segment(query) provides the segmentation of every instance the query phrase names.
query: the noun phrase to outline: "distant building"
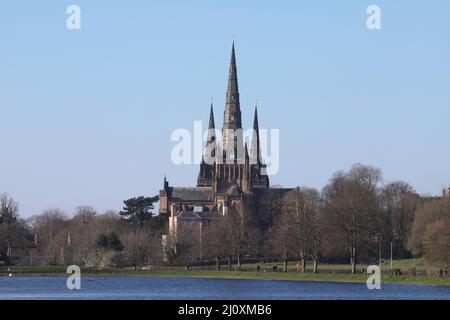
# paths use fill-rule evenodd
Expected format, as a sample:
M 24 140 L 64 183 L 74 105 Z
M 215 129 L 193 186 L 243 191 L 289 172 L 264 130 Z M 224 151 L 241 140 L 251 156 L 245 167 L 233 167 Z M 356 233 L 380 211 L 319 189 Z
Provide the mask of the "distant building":
M 33 259 L 38 253 L 38 247 L 37 234 L 34 234 L 32 242 L 28 243 L 18 244 L 20 243 L 14 243 L 8 246 L 6 250 L 6 255 L 3 257 L 0 256 L 0 264 L 28 265 L 30 265 L 33 263 Z
M 450 198 L 450 187 L 446 187 L 448 188 L 444 188 L 442 191 L 442 195 L 444 198 L 448 197 L 446 198 Z

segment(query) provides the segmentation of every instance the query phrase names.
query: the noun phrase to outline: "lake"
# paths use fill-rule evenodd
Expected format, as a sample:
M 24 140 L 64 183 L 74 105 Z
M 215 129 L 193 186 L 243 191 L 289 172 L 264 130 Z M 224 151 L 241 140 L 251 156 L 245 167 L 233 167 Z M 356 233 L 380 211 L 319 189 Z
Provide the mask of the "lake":
M 34 299 L 45 300 L 74 299 L 112 299 L 117 300 L 140 299 L 155 300 L 159 299 L 178 300 L 271 300 L 275 299 L 292 300 L 312 299 L 316 300 L 327 299 L 337 300 L 346 299 L 386 299 L 390 300 L 404 299 L 450 300 L 450 287 L 407 285 L 383 284 L 381 290 L 368 290 L 365 284 L 344 283 L 307 282 L 260 280 L 201 279 L 144 277 L 83 277 L 81 281 L 81 290 L 67 290 L 66 285 L 66 277 L 18 277 L 14 278 L 0 277 L 0 300 Z

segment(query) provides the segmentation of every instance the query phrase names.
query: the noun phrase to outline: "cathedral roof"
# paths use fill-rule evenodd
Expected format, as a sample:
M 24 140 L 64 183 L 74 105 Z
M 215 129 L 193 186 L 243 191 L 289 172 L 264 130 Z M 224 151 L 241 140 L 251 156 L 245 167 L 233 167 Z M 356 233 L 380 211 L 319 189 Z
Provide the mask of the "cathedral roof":
M 216 212 L 212 212 L 206 211 L 202 212 L 184 211 L 180 211 L 177 215 L 177 219 L 184 220 L 208 220 L 215 219 L 223 217 L 220 213 Z
M 236 183 L 232 182 L 232 184 L 226 188 L 224 192 L 221 193 L 226 194 L 231 197 L 240 197 L 242 193 L 241 189 L 239 187 Z
M 169 194 L 171 198 L 177 198 L 181 199 L 185 201 L 213 201 L 212 191 L 212 187 L 169 187 Z
M 271 187 L 269 188 L 255 188 L 253 191 L 255 197 L 262 199 L 274 199 L 287 200 L 289 196 L 295 189 L 296 188 L 277 188 Z
M 178 211 L 177 217 L 178 219 L 182 218 L 183 219 L 202 219 L 202 218 L 192 211 L 180 211 L 179 213 Z

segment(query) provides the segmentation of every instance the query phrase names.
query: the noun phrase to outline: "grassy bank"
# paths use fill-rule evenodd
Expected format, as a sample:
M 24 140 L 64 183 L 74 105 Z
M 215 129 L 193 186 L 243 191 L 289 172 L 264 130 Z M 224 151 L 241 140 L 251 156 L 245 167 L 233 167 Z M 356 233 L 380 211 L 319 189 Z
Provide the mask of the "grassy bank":
M 96 270 L 82 268 L 82 276 L 102 276 L 107 277 L 111 276 L 144 277 L 177 277 L 200 278 L 233 279 L 281 280 L 290 281 L 310 281 L 333 282 L 344 282 L 365 283 L 369 275 L 361 274 L 351 275 L 353 274 L 335 272 L 335 271 L 348 270 L 348 265 L 322 265 L 322 272 L 317 274 L 309 273 L 301 273 L 293 271 L 295 268 L 295 264 L 289 266 L 289 272 L 256 272 L 252 265 L 246 265 L 247 271 L 232 271 L 224 270 L 218 271 L 199 267 L 195 268 L 191 271 L 187 271 L 181 267 L 163 267 L 150 270 L 135 270 L 131 268 Z M 382 283 L 429 285 L 450 286 L 450 279 L 426 276 L 401 276 L 391 275 L 385 269 L 382 273 Z M 34 266 L 30 267 L 23 266 L 21 267 L 11 267 L 12 272 L 17 276 L 67 276 L 65 267 Z M 409 266 L 409 262 L 399 262 L 393 266 L 402 270 L 401 266 Z M 273 264 L 268 265 L 261 264 L 262 271 Z M 0 275 L 6 276 L 9 272 L 2 270 Z

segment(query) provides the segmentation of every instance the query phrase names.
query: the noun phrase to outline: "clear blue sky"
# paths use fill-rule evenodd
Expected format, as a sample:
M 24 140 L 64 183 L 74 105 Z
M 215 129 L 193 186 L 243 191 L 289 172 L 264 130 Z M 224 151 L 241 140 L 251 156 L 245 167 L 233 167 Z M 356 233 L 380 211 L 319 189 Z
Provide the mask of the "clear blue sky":
M 28 217 L 50 207 L 59 207 L 71 214 L 77 205 L 93 205 L 100 211 L 121 208 L 122 200 L 132 196 L 157 194 L 166 173 L 172 185 L 195 186 L 198 166 L 175 166 L 170 161 L 170 133 L 177 128 L 192 129 L 193 120 L 208 120 L 210 97 L 214 97 L 216 122 L 221 128 L 231 41 L 235 39 L 236 45 L 244 127 L 251 126 L 255 99 L 259 100 L 260 128 L 280 128 L 281 144 L 280 173 L 271 178 L 271 183 L 286 186 L 305 185 L 321 189 L 334 172 L 358 162 L 381 167 L 387 182 L 400 179 L 410 182 L 420 193 L 437 194 L 450 180 L 450 2 L 446 0 L 416 1 L 351 0 L 347 1 L 229 1 L 99 1 L 76 0 L 28 1 L 17 0 L 1 3 L 0 15 L 0 192 L 7 192 L 20 203 L 22 216 Z M 66 7 L 71 4 L 80 5 L 82 12 L 82 31 L 66 30 Z M 382 31 L 369 31 L 366 27 L 366 8 L 371 4 L 380 5 L 382 12 Z

